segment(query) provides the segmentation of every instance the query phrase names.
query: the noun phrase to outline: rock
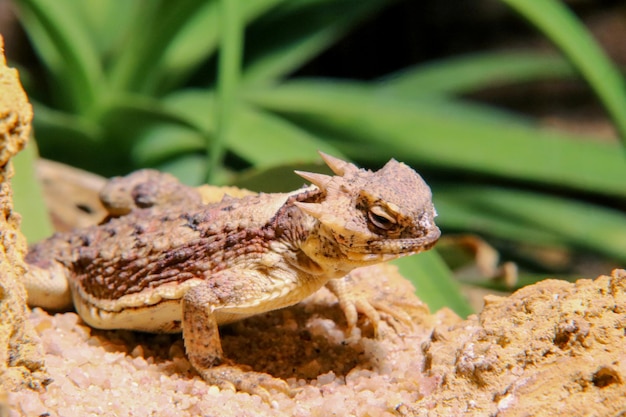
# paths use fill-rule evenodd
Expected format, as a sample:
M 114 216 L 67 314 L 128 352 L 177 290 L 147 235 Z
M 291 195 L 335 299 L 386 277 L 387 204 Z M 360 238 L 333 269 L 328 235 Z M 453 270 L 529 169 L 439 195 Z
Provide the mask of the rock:
M 26 293 L 19 279 L 25 268 L 23 258 L 27 248 L 25 239 L 19 230 L 20 216 L 13 211 L 12 192 L 9 182 L 13 172 L 10 159 L 24 147 L 29 135 L 32 116 L 32 109 L 19 82 L 17 71 L 7 67 L 3 52 L 3 42 L 0 36 L 0 228 L 0 399 L 5 391 L 10 391 L 24 386 L 39 389 L 49 381 L 44 365 L 43 356 L 38 344 L 32 325 L 27 319 L 28 310 L 25 303 Z M 2 405 L 0 400 L 0 415 L 2 410 Z
M 440 383 L 433 393 L 404 410 L 406 415 L 421 416 L 475 415 L 526 416 L 546 415 L 555 416 L 615 416 L 626 412 L 626 270 L 614 270 L 611 276 L 601 276 L 594 280 L 580 280 L 573 284 L 557 280 L 547 280 L 520 290 L 508 297 L 485 297 L 485 307 L 481 313 L 452 325 L 435 328 L 429 340 L 423 346 L 425 357 L 424 376 L 436 378 Z

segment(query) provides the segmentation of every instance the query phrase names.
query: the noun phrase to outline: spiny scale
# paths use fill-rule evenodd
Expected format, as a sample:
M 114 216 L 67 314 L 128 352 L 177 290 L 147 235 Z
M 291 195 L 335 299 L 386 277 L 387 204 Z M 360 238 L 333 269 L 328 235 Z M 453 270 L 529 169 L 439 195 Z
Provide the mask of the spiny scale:
M 355 165 L 340 159 L 319 151 L 320 156 L 336 175 L 342 176 L 350 172 L 354 172 L 360 169 Z
M 295 173 L 301 177 L 315 185 L 322 191 L 326 191 L 327 184 L 331 181 L 333 177 L 324 174 L 301 171 L 296 170 Z
M 318 219 L 320 219 L 326 212 L 321 204 L 312 203 L 294 202 L 296 206 L 306 213 Z

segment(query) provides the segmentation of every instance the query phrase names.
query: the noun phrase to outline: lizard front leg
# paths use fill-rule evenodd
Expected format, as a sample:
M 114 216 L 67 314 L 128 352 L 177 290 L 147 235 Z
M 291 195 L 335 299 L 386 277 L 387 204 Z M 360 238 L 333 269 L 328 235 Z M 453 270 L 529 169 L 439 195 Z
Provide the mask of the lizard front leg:
M 182 302 L 183 318 L 182 325 L 185 348 L 191 364 L 202 377 L 209 383 L 223 389 L 237 390 L 261 396 L 268 403 L 270 399 L 269 393 L 271 389 L 291 395 L 292 391 L 284 380 L 275 378 L 268 374 L 251 371 L 249 367 L 236 365 L 224 357 L 220 339 L 215 311 L 230 302 L 236 304 L 242 288 L 233 288 L 233 286 L 240 287 L 237 283 L 241 283 L 242 277 L 237 277 L 239 281 L 233 281 L 234 275 L 231 271 L 223 271 L 212 279 L 189 290 L 185 295 Z

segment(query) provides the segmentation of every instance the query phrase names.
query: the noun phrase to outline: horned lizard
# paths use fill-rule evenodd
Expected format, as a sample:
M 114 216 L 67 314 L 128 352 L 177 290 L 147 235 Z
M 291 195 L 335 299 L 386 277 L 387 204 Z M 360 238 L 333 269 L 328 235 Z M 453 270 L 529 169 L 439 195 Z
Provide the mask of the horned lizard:
M 336 295 L 350 327 L 356 326 L 358 313 L 364 314 L 376 329 L 380 319 L 377 309 L 365 299 L 354 296 L 344 278 L 355 268 L 425 251 L 433 246 L 441 234 L 434 222 L 435 213 L 429 187 L 416 172 L 406 165 L 392 160 L 375 173 L 325 154 L 321 154 L 335 176 L 295 171 L 313 184 L 289 193 L 261 194 L 240 198 L 225 197 L 220 203 L 204 205 L 195 189 L 181 185 L 168 175 L 146 170 L 113 180 L 105 188 L 102 198 L 112 215 L 101 224 L 67 233 L 58 233 L 31 248 L 26 258 L 29 265 L 26 281 L 30 304 L 51 309 L 74 307 L 83 320 L 92 327 L 103 329 L 126 329 L 150 332 L 182 332 L 186 351 L 191 364 L 206 381 L 219 387 L 255 393 L 267 398 L 268 389 L 291 392 L 286 382 L 262 373 L 250 372 L 223 357 L 218 327 L 253 315 L 295 304 L 325 285 Z

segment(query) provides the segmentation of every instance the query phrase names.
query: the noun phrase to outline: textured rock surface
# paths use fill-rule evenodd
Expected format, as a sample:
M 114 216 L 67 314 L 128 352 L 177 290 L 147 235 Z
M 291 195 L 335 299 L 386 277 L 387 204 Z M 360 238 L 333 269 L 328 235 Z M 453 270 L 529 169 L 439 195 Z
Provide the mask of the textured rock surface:
M 2 49 L 2 39 L 0 36 L 0 390 L 11 390 L 23 386 L 38 388 L 47 381 L 42 355 L 35 340 L 32 325 L 26 320 L 25 291 L 19 280 L 24 268 L 23 257 L 26 250 L 26 241 L 19 231 L 19 215 L 13 212 L 12 193 L 9 182 L 12 175 L 11 158 L 24 147 L 28 137 L 32 115 L 31 107 L 19 82 L 16 70 L 7 68 Z
M 477 316 L 448 327 L 438 326 L 428 342 L 424 344 L 426 377 L 436 378 L 441 382 L 433 394 L 423 399 L 407 410 L 405 414 L 418 416 L 471 415 L 524 416 L 548 415 L 553 416 L 617 416 L 626 414 L 626 270 L 615 270 L 611 276 L 602 276 L 594 280 L 580 280 L 573 284 L 556 280 L 547 280 L 520 290 L 509 297 L 486 296 L 484 310 Z

